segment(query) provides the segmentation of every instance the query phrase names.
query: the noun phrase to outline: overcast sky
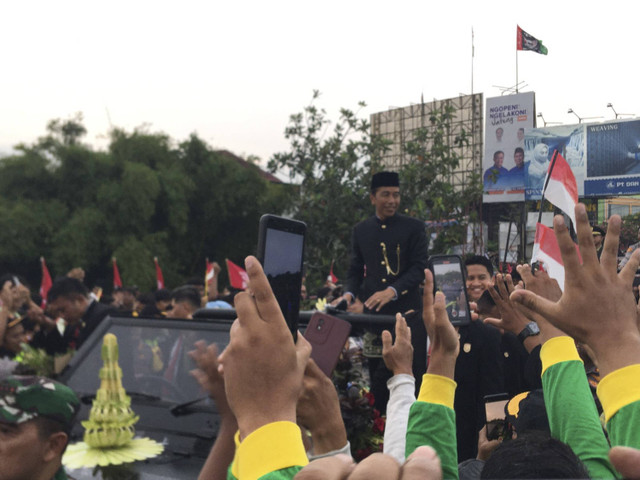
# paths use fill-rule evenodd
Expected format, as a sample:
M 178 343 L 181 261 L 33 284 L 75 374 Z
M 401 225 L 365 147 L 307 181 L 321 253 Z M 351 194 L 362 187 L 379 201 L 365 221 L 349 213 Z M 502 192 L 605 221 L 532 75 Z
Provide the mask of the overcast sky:
M 335 0 L 315 1 L 121 1 L 97 2 L 63 1 L 4 2 L 0 10 L 3 22 L 0 31 L 3 70 L 0 76 L 0 152 L 8 153 L 17 142 L 29 143 L 44 134 L 47 121 L 83 112 L 89 133 L 85 141 L 103 149 L 110 124 L 130 130 L 145 123 L 181 142 L 193 131 L 214 147 L 245 155 L 257 155 L 265 161 L 274 153 L 288 148 L 282 133 L 290 116 L 309 102 L 314 88 L 323 92 L 319 104 L 335 118 L 340 107 L 355 108 L 360 99 L 368 103 L 363 115 L 420 102 L 421 93 L 426 100 L 450 98 L 471 91 L 471 28 L 475 33 L 474 90 L 488 97 L 501 95 L 494 85 L 509 86 L 516 84 L 516 24 L 542 41 L 549 50 L 548 57 L 527 51 L 518 53 L 519 78 L 528 85 L 523 91 L 536 91 L 537 110 L 550 122 L 575 123 L 578 118 L 566 112 L 570 106 L 582 117 L 603 116 L 605 121 L 614 117 L 607 105 L 611 101 L 618 112 L 640 114 L 638 43 L 640 3 L 615 1 L 591 3 L 572 1 L 402 1 L 390 2 Z

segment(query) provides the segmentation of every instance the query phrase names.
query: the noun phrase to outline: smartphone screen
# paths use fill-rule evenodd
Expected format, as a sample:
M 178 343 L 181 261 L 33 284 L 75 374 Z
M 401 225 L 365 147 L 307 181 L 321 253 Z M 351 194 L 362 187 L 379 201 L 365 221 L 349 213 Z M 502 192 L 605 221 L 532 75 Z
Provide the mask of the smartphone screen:
M 260 234 L 258 246 L 258 258 L 261 262 L 284 317 L 295 339 L 297 339 L 297 333 L 303 270 L 304 244 L 306 225 L 302 222 L 264 214 L 260 221 Z
M 506 437 L 507 431 L 505 417 L 505 407 L 508 401 L 508 394 L 503 394 L 489 395 L 485 397 L 486 431 L 488 440 L 492 440 Z
M 455 255 L 444 255 L 440 256 L 436 255 L 429 258 L 434 278 L 434 289 L 445 294 L 446 310 L 450 320 L 455 326 L 465 325 L 471 322 L 470 312 L 466 288 L 466 280 L 462 263 L 461 258 Z

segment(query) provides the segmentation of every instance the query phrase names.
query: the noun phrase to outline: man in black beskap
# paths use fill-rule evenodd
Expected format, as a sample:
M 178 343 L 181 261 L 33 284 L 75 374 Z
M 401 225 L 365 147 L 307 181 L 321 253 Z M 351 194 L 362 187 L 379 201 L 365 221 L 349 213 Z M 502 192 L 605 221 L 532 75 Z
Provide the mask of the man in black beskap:
M 407 317 L 407 321 L 412 331 L 412 341 L 414 348 L 414 374 L 418 384 L 426 368 L 426 331 L 420 314 L 422 307 L 422 300 L 419 287 L 424 278 L 424 270 L 427 266 L 428 256 L 426 231 L 423 221 L 397 213 L 400 201 L 399 175 L 395 172 L 382 171 L 373 175 L 371 183 L 370 201 L 375 208 L 375 215 L 357 224 L 353 229 L 352 240 L 351 261 L 347 279 L 346 292 L 342 298 L 351 303 L 358 297 L 364 302 L 364 313 L 376 313 L 394 315 L 398 312 L 403 313 L 413 309 L 416 313 Z
M 66 327 L 62 335 L 54 324 L 43 326 L 42 330 L 35 335 L 32 345 L 38 348 L 44 348 L 48 354 L 65 353 L 69 350 L 77 350 L 95 329 L 102 320 L 109 315 L 117 316 L 118 312 L 115 308 L 98 302 L 91 298 L 87 289 L 83 283 L 75 278 L 63 277 L 55 281 L 48 293 L 48 306 L 47 310 L 53 318 L 62 317 L 66 322 Z

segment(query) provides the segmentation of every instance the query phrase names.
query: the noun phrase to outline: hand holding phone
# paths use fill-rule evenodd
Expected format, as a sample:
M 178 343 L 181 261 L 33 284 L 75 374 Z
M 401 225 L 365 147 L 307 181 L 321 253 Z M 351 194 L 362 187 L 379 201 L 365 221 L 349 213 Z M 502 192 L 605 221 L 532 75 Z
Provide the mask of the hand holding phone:
M 509 399 L 508 393 L 502 393 L 500 394 L 488 395 L 484 397 L 485 402 L 486 424 L 486 435 L 488 440 L 493 440 L 508 437 L 508 429 L 505 418 L 506 418 L 505 407 Z

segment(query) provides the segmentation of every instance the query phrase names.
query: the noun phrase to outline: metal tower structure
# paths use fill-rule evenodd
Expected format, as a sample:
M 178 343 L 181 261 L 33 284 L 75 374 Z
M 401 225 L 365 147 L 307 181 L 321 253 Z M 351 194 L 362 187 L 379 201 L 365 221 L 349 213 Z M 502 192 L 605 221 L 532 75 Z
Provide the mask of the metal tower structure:
M 431 113 L 449 106 L 453 108 L 453 117 L 449 123 L 447 135 L 451 146 L 455 145 L 455 138 L 465 131 L 469 144 L 454 148 L 461 158 L 459 167 L 450 173 L 450 181 L 454 187 L 463 189 L 472 173 L 480 174 L 483 154 L 483 93 L 469 95 L 463 95 L 453 98 L 421 103 L 372 114 L 371 119 L 372 134 L 381 136 L 391 141 L 390 149 L 382 155 L 382 161 L 385 167 L 391 170 L 396 170 L 413 159 L 405 150 L 406 144 L 414 139 L 414 132 L 419 129 L 428 129 L 432 126 L 429 119 Z

